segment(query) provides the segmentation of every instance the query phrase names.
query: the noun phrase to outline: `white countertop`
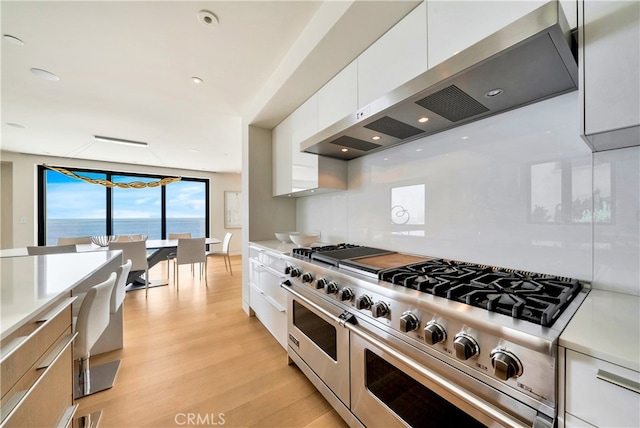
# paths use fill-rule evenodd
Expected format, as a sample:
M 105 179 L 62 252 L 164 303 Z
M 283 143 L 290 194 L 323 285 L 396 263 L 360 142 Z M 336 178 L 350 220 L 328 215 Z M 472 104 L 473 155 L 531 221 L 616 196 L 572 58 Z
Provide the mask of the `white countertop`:
M 113 259 L 120 256 L 121 251 L 96 251 L 94 252 L 58 254 L 39 256 L 11 257 L 0 258 L 0 337 L 3 339 L 60 297 L 67 293 L 79 283 L 97 271 L 104 265 Z
M 636 371 L 640 371 L 640 297 L 636 296 L 593 289 L 589 294 L 561 335 L 559 341 L 560 346 Z
M 284 243 L 280 241 L 276 240 L 268 240 L 266 241 L 252 241 L 248 244 L 252 245 L 256 245 L 264 248 L 268 250 L 279 252 L 284 254 L 291 253 L 294 248 L 297 248 L 297 245 L 293 243 Z M 328 245 L 332 244 L 322 243 L 318 242 L 311 245 L 313 247 Z

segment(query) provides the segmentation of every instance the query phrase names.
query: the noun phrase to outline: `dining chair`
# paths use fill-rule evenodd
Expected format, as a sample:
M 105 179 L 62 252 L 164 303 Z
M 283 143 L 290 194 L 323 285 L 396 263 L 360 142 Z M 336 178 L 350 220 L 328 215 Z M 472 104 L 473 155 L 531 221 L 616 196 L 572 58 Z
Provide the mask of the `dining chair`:
M 146 252 L 146 245 L 145 241 L 132 241 L 128 242 L 111 242 L 109 245 L 109 250 L 123 250 L 122 260 L 131 260 L 132 262 L 131 271 L 137 271 L 144 270 L 145 272 L 144 279 L 145 277 L 145 298 L 148 294 L 149 279 L 148 262 Z
M 176 290 L 179 290 L 179 266 L 183 264 L 193 264 L 198 263 L 200 266 L 200 278 L 202 278 L 202 273 L 204 268 L 205 285 L 208 287 L 207 276 L 207 269 L 206 262 L 207 264 L 205 237 L 199 238 L 182 238 L 178 239 L 177 252 L 174 260 L 174 282 L 176 285 Z
M 76 245 L 74 244 L 70 244 L 68 245 L 46 246 L 27 246 L 28 255 L 41 255 L 54 254 L 69 253 L 73 253 L 77 252 Z
M 107 327 L 110 320 L 110 303 L 112 291 L 118 275 L 113 271 L 107 280 L 92 287 L 87 293 L 83 301 L 77 316 L 74 320 L 74 331 L 77 335 L 74 341 L 74 357 L 79 363 L 78 371 L 75 375 L 74 390 L 74 399 L 80 398 L 111 387 L 115 378 L 103 383 L 103 377 L 99 375 L 101 371 L 98 366 L 89 371 L 89 365 L 90 351 Z
M 139 241 L 143 241 L 147 239 L 147 236 L 142 234 L 133 234 L 131 235 L 117 235 L 113 242 L 126 242 Z
M 183 233 L 169 233 L 168 238 L 169 240 L 173 240 L 183 238 L 191 238 L 191 232 L 187 232 Z M 176 257 L 176 252 L 172 252 L 167 255 L 167 277 L 168 279 L 170 275 L 169 270 L 170 261 Z
M 207 252 L 207 257 L 211 256 L 218 257 L 218 256 L 223 257 L 225 264 L 225 270 L 229 271 L 232 276 L 233 274 L 230 260 L 229 251 L 230 247 L 230 243 L 233 233 L 227 232 L 223 240 L 222 249 L 218 251 L 214 250 Z
M 58 246 L 64 245 L 75 244 L 91 244 L 91 236 L 83 236 L 79 237 L 59 237 L 57 243 Z

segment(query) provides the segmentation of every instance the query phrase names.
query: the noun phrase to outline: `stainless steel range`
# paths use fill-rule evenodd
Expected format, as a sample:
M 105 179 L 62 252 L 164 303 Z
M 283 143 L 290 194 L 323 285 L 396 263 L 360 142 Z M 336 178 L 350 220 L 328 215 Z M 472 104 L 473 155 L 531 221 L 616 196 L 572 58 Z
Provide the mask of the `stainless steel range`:
M 555 427 L 557 408 L 557 341 L 562 331 L 588 293 L 583 284 L 574 279 L 455 261 L 402 254 L 375 248 L 341 244 L 336 246 L 297 249 L 286 257 L 288 278 L 281 286 L 288 291 L 288 354 L 351 426 L 508 426 Z

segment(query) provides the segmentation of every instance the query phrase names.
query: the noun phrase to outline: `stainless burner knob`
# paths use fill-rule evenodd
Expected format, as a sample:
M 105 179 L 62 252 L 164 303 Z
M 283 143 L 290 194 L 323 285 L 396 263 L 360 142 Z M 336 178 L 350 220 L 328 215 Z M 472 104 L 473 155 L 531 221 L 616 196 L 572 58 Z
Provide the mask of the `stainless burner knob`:
M 316 281 L 316 289 L 322 289 L 326 286 L 329 281 L 327 278 L 321 278 Z
M 418 328 L 420 324 L 420 320 L 416 315 L 408 311 L 403 313 L 399 320 L 400 326 L 401 331 L 405 332 L 409 332 L 414 330 Z
M 307 272 L 302 275 L 302 279 L 301 277 L 303 283 L 311 283 L 313 280 L 313 276 L 312 274 Z
M 494 375 L 498 378 L 505 381 L 512 377 L 518 377 L 522 375 L 523 371 L 522 364 L 516 356 L 505 349 L 497 348 L 491 352 L 491 359 L 494 370 Z
M 385 316 L 389 313 L 389 309 L 386 303 L 380 301 L 376 303 L 371 306 L 371 311 L 374 318 L 383 317 Z
M 352 289 L 349 287 L 343 287 L 338 293 L 338 298 L 342 301 L 349 301 L 353 298 L 354 294 Z
M 424 329 L 425 336 L 425 340 L 428 344 L 432 345 L 436 345 L 438 343 L 445 341 L 447 336 L 446 331 L 440 324 L 435 321 L 429 321 Z
M 480 350 L 479 346 L 477 342 L 474 338 L 463 332 L 461 332 L 455 335 L 454 342 L 454 347 L 457 358 L 461 360 L 466 360 L 479 354 Z
M 338 286 L 336 282 L 332 281 L 331 281 L 326 285 L 325 290 L 326 294 L 333 294 L 337 293 L 338 289 Z
M 362 295 L 362 296 L 356 299 L 355 305 L 357 309 L 369 309 L 373 303 L 371 298 L 370 297 L 366 295 Z
M 289 270 L 289 273 L 290 277 L 298 277 L 302 273 L 300 268 L 295 267 L 291 267 Z

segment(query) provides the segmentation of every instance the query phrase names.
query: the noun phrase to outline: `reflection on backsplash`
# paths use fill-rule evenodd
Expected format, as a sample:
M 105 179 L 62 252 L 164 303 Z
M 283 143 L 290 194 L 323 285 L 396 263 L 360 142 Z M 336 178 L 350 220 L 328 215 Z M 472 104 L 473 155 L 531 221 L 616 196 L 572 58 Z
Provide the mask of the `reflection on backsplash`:
M 425 226 L 425 184 L 391 187 L 391 201 L 390 205 L 391 223 L 394 228 L 391 232 L 395 235 L 425 236 L 424 226 Z
M 345 241 L 422 255 L 442 257 L 578 278 L 603 288 L 611 287 L 639 295 L 640 236 L 638 225 L 640 190 L 638 148 L 618 150 L 593 155 L 579 136 L 578 93 L 571 93 L 360 158 L 349 162 L 349 191 L 303 198 L 297 200 L 297 227 L 301 230 L 321 230 L 323 239 L 330 236 L 333 243 Z
M 534 223 L 611 223 L 611 196 L 612 192 L 611 163 L 604 163 L 592 167 L 591 163 L 577 163 L 569 160 L 533 164 L 530 168 L 530 221 Z M 592 180 L 596 177 L 593 183 L 597 183 L 597 187 L 592 187 Z

